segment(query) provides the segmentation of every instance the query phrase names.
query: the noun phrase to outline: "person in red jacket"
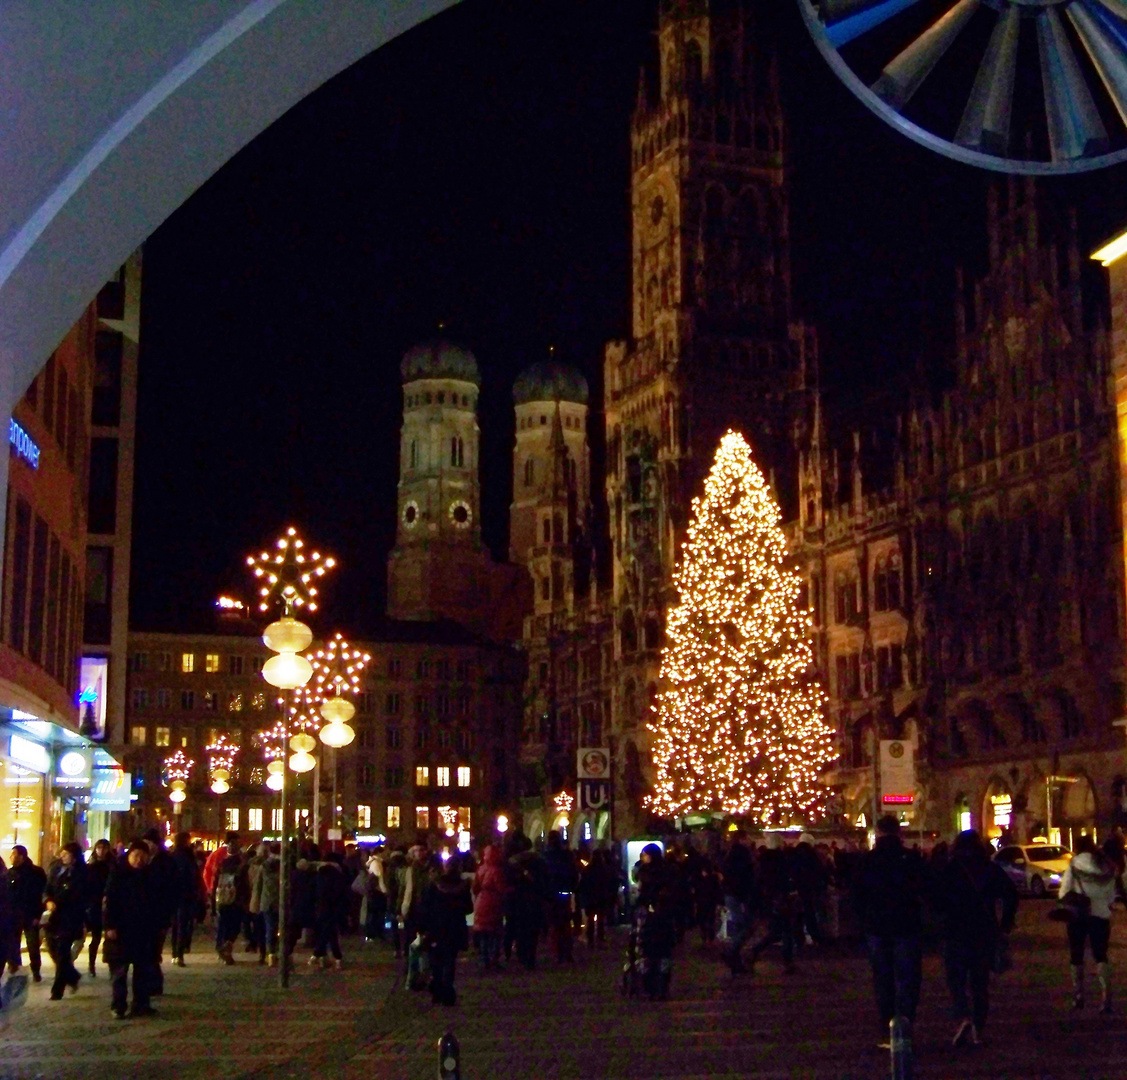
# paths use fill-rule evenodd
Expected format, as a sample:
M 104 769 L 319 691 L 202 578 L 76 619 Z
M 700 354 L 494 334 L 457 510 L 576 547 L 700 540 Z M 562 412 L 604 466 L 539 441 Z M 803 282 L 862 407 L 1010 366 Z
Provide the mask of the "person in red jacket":
M 477 869 L 472 887 L 474 901 L 473 914 L 473 925 L 483 966 L 487 970 L 495 966 L 499 960 L 502 937 L 504 903 L 507 887 L 502 850 L 491 844 L 484 849 L 482 864 Z

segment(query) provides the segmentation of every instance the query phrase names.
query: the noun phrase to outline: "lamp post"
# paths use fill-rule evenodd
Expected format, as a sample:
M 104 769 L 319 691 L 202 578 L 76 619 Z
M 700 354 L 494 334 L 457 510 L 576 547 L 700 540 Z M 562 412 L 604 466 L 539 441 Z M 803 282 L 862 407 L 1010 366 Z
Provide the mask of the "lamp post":
M 292 527 L 277 541 L 274 553 L 263 552 L 259 558 L 249 557 L 248 564 L 260 582 L 260 611 L 268 611 L 272 603 L 281 604 L 283 616 L 265 628 L 262 641 L 274 654 L 263 666 L 261 674 L 267 682 L 285 693 L 280 734 L 283 755 L 285 750 L 289 712 L 293 692 L 308 683 L 314 673 L 309 660 L 301 655 L 312 642 L 312 630 L 293 616 L 294 610 L 304 606 L 316 611 L 314 581 L 335 564 L 332 558 L 323 558 L 319 553 L 305 554 L 303 542 Z M 280 775 L 281 853 L 279 868 L 279 942 L 281 957 L 279 968 L 280 985 L 284 988 L 289 984 L 289 958 L 286 951 L 288 915 L 288 878 L 289 838 L 286 771 L 282 769 Z M 296 736 L 289 742 L 295 753 L 290 759 L 291 769 L 300 758 L 301 748 L 292 744 L 303 736 Z
M 164 773 L 169 791 L 169 798 L 173 805 L 173 814 L 178 817 L 182 812 L 183 804 L 186 798 L 186 790 L 191 771 L 194 766 L 194 760 L 186 757 L 181 749 L 177 751 L 164 760 Z

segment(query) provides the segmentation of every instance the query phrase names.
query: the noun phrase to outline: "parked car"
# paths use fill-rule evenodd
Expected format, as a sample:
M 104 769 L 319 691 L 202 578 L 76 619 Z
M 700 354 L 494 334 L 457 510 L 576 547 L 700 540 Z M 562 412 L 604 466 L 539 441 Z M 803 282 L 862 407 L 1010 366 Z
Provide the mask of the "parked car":
M 1036 843 L 1027 845 L 1013 845 L 1002 848 L 996 856 L 996 861 L 1021 891 L 1035 897 L 1054 895 L 1058 892 L 1062 876 L 1072 857 L 1071 852 L 1059 845 Z

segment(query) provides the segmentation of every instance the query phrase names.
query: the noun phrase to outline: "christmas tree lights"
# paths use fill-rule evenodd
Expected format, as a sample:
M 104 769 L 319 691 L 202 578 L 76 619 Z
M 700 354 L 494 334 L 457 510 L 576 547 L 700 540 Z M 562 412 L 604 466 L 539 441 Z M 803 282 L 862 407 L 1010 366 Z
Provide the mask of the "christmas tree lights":
M 656 813 L 669 816 L 718 811 L 774 825 L 807 822 L 823 815 L 829 791 L 818 784 L 818 775 L 835 756 L 832 731 L 824 719 L 824 694 L 813 677 L 810 616 L 799 606 L 801 579 L 789 564 L 780 512 L 743 436 L 729 430 L 721 442 L 702 497 L 693 500 L 693 514 L 675 582 L 680 601 L 669 610 L 660 688 L 648 727 L 654 737 L 655 789 L 648 803 Z

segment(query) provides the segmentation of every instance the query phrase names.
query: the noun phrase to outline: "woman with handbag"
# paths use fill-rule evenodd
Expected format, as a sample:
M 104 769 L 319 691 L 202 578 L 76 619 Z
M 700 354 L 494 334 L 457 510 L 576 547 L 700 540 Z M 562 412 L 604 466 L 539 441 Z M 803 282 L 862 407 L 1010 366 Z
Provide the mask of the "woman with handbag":
M 1110 934 L 1111 905 L 1122 887 L 1115 865 L 1097 851 L 1092 836 L 1083 835 L 1076 842 L 1074 856 L 1062 877 L 1060 888 L 1060 910 L 1068 910 L 1067 929 L 1073 990 L 1073 1008 L 1080 1009 L 1084 1004 L 1084 970 L 1085 944 L 1089 944 L 1095 961 L 1102 994 L 1101 1012 L 1111 1012 L 1111 966 L 1107 959 Z
M 945 942 L 944 957 L 946 978 L 957 1025 L 953 1046 L 978 1045 L 989 1012 L 989 981 L 991 973 L 1004 970 L 1006 936 L 1012 928 L 1018 905 L 1017 889 L 999 866 L 991 860 L 988 849 L 976 831 L 969 830 L 959 834 L 952 846 L 949 862 L 938 872 L 935 883 L 934 906 L 943 917 Z M 1002 908 L 1000 922 L 997 914 L 999 903 Z

